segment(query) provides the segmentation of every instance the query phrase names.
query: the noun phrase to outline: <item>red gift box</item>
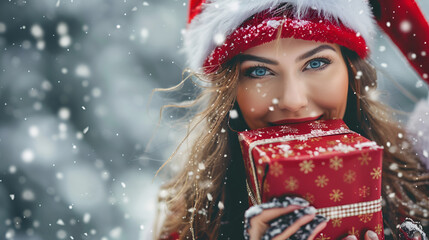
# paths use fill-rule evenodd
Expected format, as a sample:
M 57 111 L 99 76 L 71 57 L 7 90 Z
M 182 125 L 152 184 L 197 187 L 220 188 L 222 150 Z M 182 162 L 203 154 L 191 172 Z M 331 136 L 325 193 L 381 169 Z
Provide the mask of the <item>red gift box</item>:
M 382 214 L 381 209 L 381 181 L 383 148 L 349 129 L 342 120 L 319 120 L 319 121 L 300 123 L 266 128 L 242 132 L 238 133 L 247 172 L 247 182 L 250 201 L 252 205 L 270 201 L 274 197 L 289 195 L 297 196 L 307 199 L 317 210 L 319 214 L 323 215 L 329 219 L 327 226 L 316 238 L 316 240 L 341 239 L 351 234 L 363 239 L 366 231 L 371 230 L 377 233 L 379 239 L 384 239 Z

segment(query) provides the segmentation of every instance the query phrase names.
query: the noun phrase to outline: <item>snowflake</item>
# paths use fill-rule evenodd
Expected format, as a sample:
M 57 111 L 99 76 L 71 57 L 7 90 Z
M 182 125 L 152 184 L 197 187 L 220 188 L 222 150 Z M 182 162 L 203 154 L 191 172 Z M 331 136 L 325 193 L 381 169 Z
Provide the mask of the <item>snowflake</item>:
M 331 193 L 329 194 L 330 198 L 330 200 L 334 201 L 335 202 L 341 201 L 343 197 L 343 192 L 342 192 L 338 189 L 333 189 Z
M 305 199 L 312 204 L 314 203 L 315 197 L 314 195 L 310 193 L 306 193 L 304 196 L 304 200 Z
M 351 227 L 353 228 L 349 231 L 348 232 L 349 235 L 355 235 L 359 240 L 359 232 L 355 227 Z
M 318 121 L 315 121 L 311 123 L 308 125 L 314 129 L 318 129 L 327 128 L 327 125 Z
M 313 171 L 313 168 L 316 166 L 314 165 L 312 160 L 306 161 L 308 160 L 305 160 L 299 164 L 300 168 L 300 171 L 303 172 L 305 173 L 303 174 L 308 174 L 308 173 Z
M 279 131 L 279 132 L 284 133 L 298 133 L 298 129 L 290 127 L 290 126 L 283 125 Z
M 343 159 L 338 157 L 339 156 L 335 156 L 335 157 L 330 159 L 330 168 L 331 168 L 337 171 L 338 169 L 343 167 Z
M 333 140 L 325 142 L 328 144 L 326 145 L 330 145 L 333 146 L 337 144 L 337 142 Z
M 370 194 L 370 188 L 366 186 L 362 186 L 364 187 L 359 188 L 359 196 L 365 198 L 369 196 Z
M 332 221 L 333 227 L 340 227 L 342 223 L 342 218 L 336 218 L 338 219 L 333 219 Z
M 271 165 L 270 170 L 270 174 L 275 175 L 273 176 L 278 177 L 283 174 L 283 166 L 277 162 L 273 162 L 275 163 Z
M 289 151 L 291 149 L 290 145 L 285 144 L 281 144 L 276 146 L 279 150 L 280 149 L 285 152 Z
M 250 138 L 258 137 L 262 137 L 264 133 L 263 131 L 257 130 L 252 130 L 254 131 L 249 131 L 245 132 L 246 136 Z M 231 118 L 235 117 L 236 119 L 238 116 L 239 115 L 231 114 L 234 116 L 230 116 Z
M 289 179 L 286 179 L 285 182 L 285 188 L 288 190 L 293 191 L 297 189 L 298 189 L 298 180 L 295 178 L 291 176 L 290 175 Z
M 371 221 L 373 214 L 371 213 L 367 213 L 369 214 L 364 214 L 358 215 L 360 221 L 364 223 L 366 223 L 370 221 Z
M 352 170 L 348 170 L 344 175 L 344 182 L 349 183 L 351 183 L 355 181 L 356 179 L 356 172 Z
M 322 188 L 326 186 L 327 186 L 329 179 L 324 175 L 320 175 L 322 176 L 317 176 L 317 179 L 315 181 L 317 186 Z
M 279 22 L 281 21 L 272 20 L 270 20 L 266 22 L 267 26 L 268 26 L 272 28 L 278 28 L 281 23 Z
M 370 158 L 372 157 L 370 157 L 368 152 L 364 152 L 366 153 L 362 153 L 361 157 L 358 158 L 358 161 L 359 159 L 361 165 L 368 165 L 369 161 L 373 160 Z
M 383 229 L 382 225 L 380 224 L 378 224 L 375 228 L 375 230 L 374 231 L 379 235 L 382 233 Z
M 372 179 L 379 179 L 381 176 L 382 172 L 380 167 L 376 168 L 373 168 L 372 172 L 370 173 L 372 177 Z

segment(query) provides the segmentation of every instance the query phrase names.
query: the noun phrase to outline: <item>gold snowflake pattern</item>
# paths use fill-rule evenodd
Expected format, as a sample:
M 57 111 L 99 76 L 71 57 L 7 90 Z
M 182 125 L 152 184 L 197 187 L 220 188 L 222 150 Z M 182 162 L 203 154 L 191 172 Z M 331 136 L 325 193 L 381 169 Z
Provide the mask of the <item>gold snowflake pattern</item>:
M 343 167 L 343 159 L 338 157 L 339 156 L 335 156 L 335 157 L 330 159 L 330 168 L 334 169 L 336 171 Z
M 358 193 L 359 191 L 359 196 L 365 198 L 369 196 L 370 194 L 370 188 L 366 186 L 362 186 L 364 187 L 359 188 Z
M 261 146 L 259 147 L 262 153 L 269 153 L 267 152 L 275 153 L 275 151 L 272 147 L 268 146 Z M 255 149 L 257 149 L 256 147 Z
M 306 193 L 304 196 L 304 200 L 305 199 L 312 204 L 314 203 L 315 197 L 314 195 L 310 193 Z
M 359 231 L 353 226 L 348 232 L 349 235 L 355 235 L 359 240 Z
M 270 191 L 270 184 L 268 184 L 265 180 L 263 187 L 263 193 L 269 193 Z
M 382 233 L 383 229 L 383 228 L 381 224 L 379 224 L 375 227 L 374 231 L 379 235 Z
M 326 236 L 322 233 L 315 239 L 318 240 L 328 240 L 332 238 Z
M 328 141 L 325 143 L 329 146 L 333 146 L 337 145 L 337 142 L 333 140 L 329 141 Z
M 363 164 L 367 165 L 370 163 L 368 162 L 372 160 L 372 159 L 369 155 L 369 153 L 367 152 L 363 153 L 362 153 L 361 157 L 358 158 L 358 161 L 359 159 L 361 165 L 365 165 Z
M 382 171 L 380 167 L 376 168 L 373 168 L 371 173 L 370 173 L 372 177 L 372 179 L 377 179 L 377 180 L 381 177 Z
M 349 136 L 345 135 L 342 139 L 342 142 L 345 143 L 351 144 L 355 142 L 356 141 L 354 136 Z
M 351 184 L 352 183 L 356 180 L 356 172 L 352 170 L 348 170 L 344 175 L 343 180 L 344 178 L 344 182 Z
M 311 138 L 310 141 L 313 142 L 317 142 L 321 140 L 323 138 L 321 137 L 313 137 L 315 138 Z
M 333 227 L 341 227 L 342 222 L 342 218 L 336 218 L 338 219 L 333 219 L 332 221 Z
M 315 181 L 317 187 L 321 187 L 322 188 L 326 186 L 327 186 L 329 179 L 325 176 L 327 175 L 319 175 Z
M 263 176 L 264 172 L 263 167 L 262 166 L 258 166 L 256 167 L 257 173 L 261 178 Z
M 308 174 L 308 173 L 313 171 L 313 168 L 316 166 L 314 165 L 312 160 L 305 160 L 299 164 L 300 168 L 300 171 L 303 172 L 305 173 L 303 174 Z
M 330 198 L 330 200 L 335 201 L 333 202 L 338 202 L 342 200 L 343 196 L 343 192 L 342 192 L 338 189 L 333 189 L 331 193 L 329 194 Z
M 291 176 L 289 178 L 285 180 L 285 188 L 288 190 L 293 191 L 297 189 L 298 189 L 299 185 L 298 180 L 295 178 Z
M 370 221 L 371 221 L 371 220 L 373 216 L 373 214 L 371 213 L 367 213 L 369 214 L 364 214 L 358 215 L 360 221 L 364 223 L 366 223 Z
M 283 166 L 277 162 L 274 162 L 274 164 L 272 164 L 269 170 L 270 174 L 276 177 L 278 177 L 283 174 Z
M 265 155 L 263 156 L 261 156 L 258 162 L 261 164 L 264 163 L 269 163 L 271 161 L 269 157 Z
M 306 142 L 302 144 L 298 144 L 294 145 L 294 147 L 292 148 L 300 150 L 310 147 Z

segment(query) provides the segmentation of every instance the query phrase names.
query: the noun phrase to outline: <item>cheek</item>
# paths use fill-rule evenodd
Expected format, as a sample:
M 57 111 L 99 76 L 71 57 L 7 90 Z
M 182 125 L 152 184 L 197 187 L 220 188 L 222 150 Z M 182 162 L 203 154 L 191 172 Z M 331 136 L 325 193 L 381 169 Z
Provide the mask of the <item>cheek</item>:
M 342 69 L 335 71 L 328 72 L 323 78 L 322 81 L 320 81 L 312 87 L 312 96 L 314 101 L 319 107 L 327 109 L 335 110 L 340 113 L 344 111 L 347 104 L 348 82 L 348 75 L 347 70 L 344 65 L 344 69 Z
M 243 114 L 243 116 L 247 121 L 253 119 L 260 118 L 264 117 L 268 110 L 270 105 L 270 91 L 267 90 L 267 88 L 260 84 L 252 83 L 239 83 L 237 90 L 237 102 Z

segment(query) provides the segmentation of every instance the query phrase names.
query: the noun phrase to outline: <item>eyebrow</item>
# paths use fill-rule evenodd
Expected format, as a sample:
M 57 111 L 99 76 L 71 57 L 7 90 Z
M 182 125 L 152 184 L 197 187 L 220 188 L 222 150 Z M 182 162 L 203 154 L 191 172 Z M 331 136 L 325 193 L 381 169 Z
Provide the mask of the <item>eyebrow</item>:
M 248 54 L 241 54 L 239 55 L 238 56 L 239 62 L 250 61 L 256 61 L 268 64 L 274 65 L 278 65 L 277 61 L 266 58 Z M 312 56 L 319 52 L 320 52 L 327 49 L 336 52 L 336 50 L 332 47 L 328 45 L 321 45 L 299 56 L 296 60 L 296 62 L 303 60 Z

